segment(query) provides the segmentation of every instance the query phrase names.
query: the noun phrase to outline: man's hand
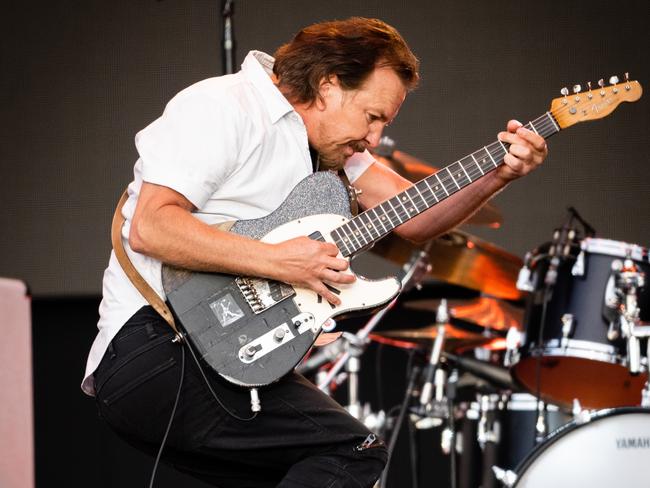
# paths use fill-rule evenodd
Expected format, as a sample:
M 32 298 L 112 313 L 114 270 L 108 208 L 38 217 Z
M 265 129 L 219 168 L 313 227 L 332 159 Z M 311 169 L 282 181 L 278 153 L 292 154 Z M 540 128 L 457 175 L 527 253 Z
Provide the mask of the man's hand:
M 547 146 L 545 140 L 540 136 L 532 131 L 524 128 L 521 123 L 515 120 L 510 120 L 507 125 L 507 131 L 498 133 L 498 139 L 503 142 L 510 144 L 509 151 L 504 158 L 504 164 L 497 169 L 497 175 L 507 182 L 511 181 L 527 174 L 539 166 L 546 157 L 548 152 Z
M 352 274 L 343 272 L 349 268 L 349 261 L 337 257 L 339 250 L 334 244 L 320 242 L 304 237 L 299 237 L 274 245 L 276 252 L 274 258 L 275 267 L 274 278 L 287 283 L 311 289 L 317 293 L 329 302 L 335 305 L 341 304 L 339 298 L 326 287 L 324 283 L 333 284 L 349 284 L 355 281 L 356 277 Z

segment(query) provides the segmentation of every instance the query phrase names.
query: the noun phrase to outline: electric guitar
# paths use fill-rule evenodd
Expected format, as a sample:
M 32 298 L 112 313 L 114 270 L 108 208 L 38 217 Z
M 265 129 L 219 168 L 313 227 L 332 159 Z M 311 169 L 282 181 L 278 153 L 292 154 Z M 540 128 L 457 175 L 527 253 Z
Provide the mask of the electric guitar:
M 163 265 L 163 285 L 168 301 L 185 337 L 209 366 L 229 381 L 242 386 L 255 387 L 272 383 L 292 370 L 312 346 L 328 319 L 356 312 L 374 310 L 390 302 L 400 291 L 400 282 L 395 278 L 368 280 L 359 275 L 354 283 L 329 287 L 342 301 L 335 307 L 310 290 L 263 278 L 215 273 L 193 272 Z M 347 191 L 337 176 L 330 172 L 318 172 L 302 180 L 276 210 L 264 218 L 236 222 L 229 231 L 270 243 L 277 243 L 299 236 L 335 243 L 343 258 L 351 259 L 400 225 L 440 202 L 498 167 L 508 151 L 508 144 L 496 141 L 452 163 L 377 206 L 351 217 Z M 577 85 L 571 95 L 565 87 L 563 96 L 553 100 L 549 111 L 524 126 L 546 138 L 574 124 L 606 117 L 622 102 L 633 102 L 640 98 L 643 90 L 637 81 L 626 80 L 620 84 L 613 76 L 608 87 L 600 80 L 598 88 L 583 93 Z

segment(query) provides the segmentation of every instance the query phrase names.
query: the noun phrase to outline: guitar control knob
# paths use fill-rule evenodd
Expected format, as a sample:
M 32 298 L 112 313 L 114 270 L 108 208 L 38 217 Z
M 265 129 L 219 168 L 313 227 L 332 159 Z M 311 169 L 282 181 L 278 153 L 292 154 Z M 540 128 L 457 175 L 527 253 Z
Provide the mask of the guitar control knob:
M 276 329 L 273 336 L 274 340 L 279 343 L 282 342 L 286 334 L 285 330 L 282 328 L 278 328 L 280 329 Z

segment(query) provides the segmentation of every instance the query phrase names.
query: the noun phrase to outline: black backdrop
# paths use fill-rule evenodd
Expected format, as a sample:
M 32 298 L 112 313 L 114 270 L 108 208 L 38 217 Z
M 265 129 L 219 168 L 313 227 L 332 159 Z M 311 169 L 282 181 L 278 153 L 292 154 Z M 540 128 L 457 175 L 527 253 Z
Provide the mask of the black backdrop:
M 3 6 L 4 30 L 1 46 L 0 131 L 0 274 L 26 280 L 35 296 L 34 325 L 38 486 L 86 486 L 91 476 L 96 486 L 144 486 L 149 462 L 111 437 L 95 416 L 92 403 L 78 389 L 86 353 L 94 335 L 98 294 L 109 251 L 109 225 L 115 200 L 129 180 L 136 156 L 133 135 L 159 115 L 168 99 L 186 85 L 221 72 L 219 1 L 196 0 L 51 2 L 37 0 Z M 523 2 L 516 0 L 477 2 L 466 0 L 391 2 L 386 0 L 330 1 L 236 0 L 235 33 L 239 62 L 250 48 L 272 51 L 306 23 L 354 15 L 377 16 L 397 26 L 422 61 L 422 86 L 408 98 L 397 121 L 387 131 L 400 149 L 436 165 L 446 164 L 492 140 L 511 116 L 525 121 L 544 112 L 562 87 L 630 71 L 631 78 L 649 84 L 649 4 L 646 0 L 578 2 Z M 542 169 L 504 191 L 493 201 L 505 216 L 501 229 L 465 228 L 517 256 L 549 239 L 552 230 L 564 221 L 566 207 L 573 204 L 603 237 L 650 246 L 646 143 L 650 137 L 648 97 L 635 104 L 623 106 L 607 119 L 574 127 L 550 141 L 550 156 Z M 404 357 L 385 357 L 394 376 L 384 382 L 394 400 L 400 397 Z M 176 475 L 167 473 L 159 486 L 173 483 Z

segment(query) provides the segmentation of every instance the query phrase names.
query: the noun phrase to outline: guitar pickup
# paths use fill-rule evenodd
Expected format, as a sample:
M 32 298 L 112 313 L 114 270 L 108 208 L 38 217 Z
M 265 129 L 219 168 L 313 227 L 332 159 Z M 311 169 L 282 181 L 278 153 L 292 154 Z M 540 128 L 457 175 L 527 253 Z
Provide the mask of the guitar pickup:
M 265 356 L 284 344 L 289 342 L 305 332 L 314 330 L 315 319 L 310 313 L 302 313 L 292 318 L 292 328 L 287 322 L 283 323 L 267 332 L 241 347 L 238 352 L 238 357 L 243 363 L 250 364 Z M 299 323 L 298 327 L 294 326 Z

